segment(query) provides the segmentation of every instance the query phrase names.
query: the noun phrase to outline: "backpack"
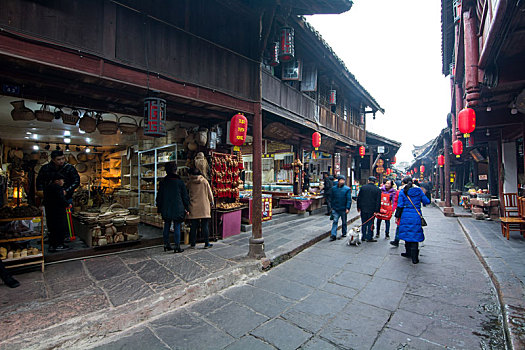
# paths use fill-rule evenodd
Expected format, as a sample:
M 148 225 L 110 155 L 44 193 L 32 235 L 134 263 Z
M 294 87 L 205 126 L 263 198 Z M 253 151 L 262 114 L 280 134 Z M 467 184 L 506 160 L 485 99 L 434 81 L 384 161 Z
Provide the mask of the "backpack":
M 390 194 L 386 193 L 382 193 L 381 196 L 381 204 L 380 213 L 375 216 L 379 219 L 384 220 L 390 220 L 392 216 L 392 204 L 390 200 Z

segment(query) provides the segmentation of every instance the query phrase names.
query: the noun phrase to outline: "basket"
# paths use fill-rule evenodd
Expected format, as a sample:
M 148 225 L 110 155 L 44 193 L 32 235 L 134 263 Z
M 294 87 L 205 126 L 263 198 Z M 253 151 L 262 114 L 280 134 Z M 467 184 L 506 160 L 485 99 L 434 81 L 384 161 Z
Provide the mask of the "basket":
M 71 114 L 63 113 L 62 114 L 62 120 L 64 124 L 71 125 L 76 125 L 79 119 L 79 113 L 77 110 L 73 110 Z
M 51 122 L 54 118 L 54 114 L 48 109 L 47 104 L 44 103 L 41 108 L 40 110 L 36 111 L 35 112 L 36 119 L 39 121 L 46 122 Z
M 134 134 L 137 130 L 139 126 L 138 125 L 135 119 L 129 116 L 121 116 L 118 120 L 118 127 L 120 130 L 122 134 L 128 134 L 126 135 Z M 129 120 L 129 123 L 128 121 L 124 122 L 121 121 L 123 120 Z
M 92 112 L 86 111 L 81 119 L 80 118 L 79 124 L 79 128 L 86 133 L 90 133 L 94 132 L 97 128 L 97 119 L 93 116 L 94 112 Z
M 25 106 L 25 101 L 23 100 L 18 100 L 20 101 L 15 101 L 11 102 L 11 104 L 14 108 L 11 112 L 12 119 L 16 121 L 23 120 L 21 121 L 26 121 L 35 119 L 35 115 L 33 111 L 26 107 Z
M 118 129 L 118 118 L 115 114 L 109 113 L 105 115 L 108 116 L 112 116 L 116 119 L 114 120 L 110 120 L 107 116 L 104 120 L 104 116 L 100 115 L 98 118 L 97 123 L 97 128 L 100 134 L 105 135 L 112 135 L 117 133 Z

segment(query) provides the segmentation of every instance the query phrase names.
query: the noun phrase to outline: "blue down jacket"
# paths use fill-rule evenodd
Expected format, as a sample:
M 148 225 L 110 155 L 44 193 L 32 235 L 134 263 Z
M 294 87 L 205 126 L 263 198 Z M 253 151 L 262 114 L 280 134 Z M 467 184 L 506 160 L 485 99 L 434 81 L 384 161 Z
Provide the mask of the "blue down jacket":
M 332 188 L 331 193 L 331 207 L 335 210 L 341 212 L 351 208 L 351 189 L 347 186 L 340 187 L 337 185 Z
M 408 190 L 408 195 L 414 204 L 413 206 L 402 189 L 399 193 L 398 204 L 398 208 L 404 208 L 400 221 L 399 228 L 399 239 L 408 242 L 421 242 L 425 239 L 422 226 L 421 225 L 421 219 L 418 213 L 423 214 L 421 210 L 421 204 L 426 205 L 430 203 L 430 201 L 419 187 L 413 187 Z M 414 206 L 417 208 L 417 212 L 414 207 Z

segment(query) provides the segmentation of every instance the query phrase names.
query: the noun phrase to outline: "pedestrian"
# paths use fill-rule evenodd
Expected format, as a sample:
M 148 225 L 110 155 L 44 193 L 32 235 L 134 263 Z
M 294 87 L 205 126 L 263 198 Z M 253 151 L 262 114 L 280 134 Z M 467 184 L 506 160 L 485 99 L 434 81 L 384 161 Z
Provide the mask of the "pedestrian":
M 156 200 L 157 208 L 158 212 L 161 213 L 164 223 L 163 235 L 164 247 L 164 252 L 173 250 L 176 253 L 182 253 L 184 250 L 180 248 L 180 239 L 181 225 L 185 218 L 189 210 L 189 206 L 190 202 L 187 189 L 180 176 L 176 174 L 177 168 L 175 163 L 170 162 L 165 165 L 165 169 L 167 174 L 160 182 Z M 174 248 L 171 247 L 169 237 L 170 229 L 173 222 L 174 232 Z
M 327 206 L 327 213 L 324 215 L 330 215 L 331 213 L 331 202 L 330 204 L 331 197 L 330 199 L 332 189 L 334 185 L 333 177 L 331 176 L 326 172 L 324 174 L 324 184 L 323 195 L 325 199 Z
M 337 232 L 339 217 L 342 221 L 342 237 L 346 237 L 347 233 L 347 214 L 349 213 L 351 206 L 351 189 L 345 185 L 346 179 L 344 175 L 339 175 L 337 185 L 333 186 L 331 192 L 331 204 L 333 219 L 332 227 L 331 232 L 330 241 L 335 241 L 337 238 Z
M 198 169 L 190 169 L 190 179 L 188 183 L 188 187 L 190 199 L 189 212 L 188 218 L 191 220 L 190 239 L 191 248 L 195 248 L 197 232 L 200 227 L 204 236 L 205 243 L 204 248 L 211 248 L 213 245 L 209 243 L 209 226 L 211 219 L 211 208 L 214 204 L 214 200 L 211 188 L 208 182 L 203 175 Z
M 70 249 L 64 242 L 68 229 L 66 209 L 72 206 L 66 198 L 64 189 L 65 177 L 61 172 L 56 172 L 51 175 L 51 182 L 44 189 L 44 203 L 49 239 L 49 246 L 48 251 L 53 252 Z
M 426 205 L 430 203 L 430 201 L 419 187 L 413 185 L 412 179 L 408 178 L 407 177 L 406 182 L 407 183 L 399 195 L 397 210 L 402 209 L 399 228 L 399 239 L 405 241 L 405 253 L 400 254 L 404 257 L 411 258 L 413 263 L 416 264 L 419 262 L 419 242 L 424 241 L 424 234 L 422 226 L 422 217 L 421 204 Z
M 381 202 L 381 190 L 375 185 L 376 179 L 373 175 L 368 178 L 368 184 L 363 186 L 362 187 L 359 192 L 357 200 L 357 209 L 361 216 L 363 237 L 362 241 L 373 242 L 378 242 L 373 237 L 374 216 L 380 212 Z
M 402 185 L 402 180 L 401 180 L 398 178 L 396 178 L 395 183 L 398 190 Z
M 395 185 L 392 180 L 387 180 L 383 186 L 381 188 L 381 193 L 383 194 L 387 194 L 389 195 L 390 203 L 390 207 L 393 207 L 392 206 L 396 192 Z M 384 220 L 377 218 L 376 225 L 377 226 L 376 231 L 376 239 L 380 237 L 380 233 L 381 225 L 382 221 L 385 221 L 385 239 L 389 239 L 390 238 L 389 234 L 390 230 L 390 220 Z
M 4 283 L 6 285 L 11 288 L 15 288 L 21 285 L 20 284 L 16 279 L 14 279 L 5 266 L 2 261 L 1 259 L 0 261 L 0 277 Z
M 304 192 L 308 192 L 310 188 L 310 179 L 308 163 L 306 163 L 304 167 L 303 176 L 302 191 Z
M 428 199 L 431 200 L 431 195 L 433 187 L 432 183 L 430 181 L 426 180 L 422 182 L 420 187 L 421 187 Z
M 407 183 L 407 182 L 404 181 L 408 181 L 408 177 L 399 183 L 402 184 L 397 188 L 393 203 L 393 212 L 395 213 L 397 209 L 398 204 L 399 194 Z M 400 246 L 399 245 L 399 223 L 400 219 L 397 217 L 395 218 L 396 228 L 396 232 L 395 237 L 393 241 L 390 241 L 390 244 L 396 247 Z
M 64 196 L 72 205 L 72 197 L 75 190 L 80 184 L 80 178 L 78 173 L 74 166 L 66 162 L 64 153 L 60 150 L 55 150 L 51 152 L 51 160 L 48 164 L 43 165 L 38 174 L 36 181 L 37 194 L 41 197 L 45 196 L 43 192 L 46 186 L 48 186 L 53 180 L 53 174 L 60 172 L 64 178 Z

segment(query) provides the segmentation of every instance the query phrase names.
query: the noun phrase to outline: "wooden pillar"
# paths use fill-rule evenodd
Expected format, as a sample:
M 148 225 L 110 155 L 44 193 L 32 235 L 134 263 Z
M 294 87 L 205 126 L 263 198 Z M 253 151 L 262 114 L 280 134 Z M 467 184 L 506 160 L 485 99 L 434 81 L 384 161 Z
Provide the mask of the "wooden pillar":
M 265 257 L 264 250 L 264 239 L 262 235 L 262 117 L 261 104 L 256 102 L 255 113 L 253 119 L 253 174 L 252 207 L 252 235 L 249 241 L 249 257 L 259 259 Z
M 499 196 L 499 174 L 498 145 L 498 141 L 489 141 L 488 146 L 488 156 L 489 160 L 488 183 L 489 191 L 492 196 Z
M 450 156 L 450 139 L 451 135 L 447 133 L 444 137 L 444 155 L 445 159 L 444 172 L 444 176 L 445 198 L 445 215 L 450 216 L 454 216 L 454 210 L 451 205 L 451 194 L 450 171 L 450 165 L 451 161 Z
M 444 183 L 445 179 L 444 174 L 444 169 L 441 165 L 439 168 L 439 186 L 440 196 L 440 200 L 443 201 L 445 200 L 444 187 Z

